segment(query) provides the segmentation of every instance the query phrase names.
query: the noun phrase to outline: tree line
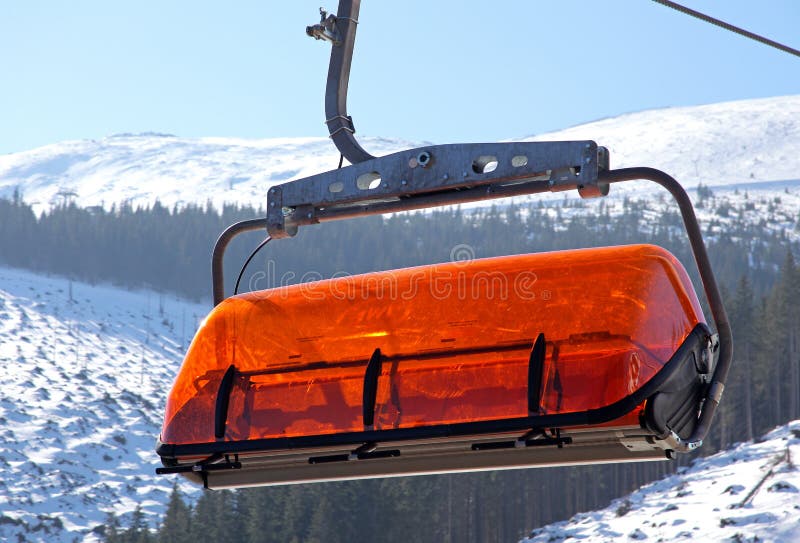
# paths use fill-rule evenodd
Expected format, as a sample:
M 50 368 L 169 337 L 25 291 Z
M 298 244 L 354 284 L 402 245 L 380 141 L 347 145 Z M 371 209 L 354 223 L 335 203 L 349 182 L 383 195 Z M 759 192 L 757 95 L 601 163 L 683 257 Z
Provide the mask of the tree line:
M 653 210 L 649 202 L 625 199 L 612 214 L 603 200 L 598 204 L 567 200 L 555 206 L 541 202 L 463 210 L 459 208 L 352 220 L 304 227 L 295 238 L 270 242 L 250 266 L 242 284 L 264 288 L 342 273 L 357 273 L 448 261 L 453 247 L 468 244 L 476 257 L 642 242 L 655 243 L 672 251 L 695 277 L 690 251 L 677 212 Z M 193 300 L 210 299 L 210 256 L 214 241 L 225 227 L 239 220 L 263 216 L 263 210 L 250 207 L 228 206 L 216 210 L 211 204 L 167 208 L 158 203 L 148 207 L 116 206 L 109 209 L 85 208 L 69 203 L 37 215 L 19 195 L 10 200 L 0 200 L 0 264 L 57 274 L 92 283 L 107 282 L 121 286 L 173 292 Z M 716 232 L 713 220 L 708 226 L 707 245 L 718 281 L 732 289 L 745 273 L 756 295 L 763 295 L 775 282 L 787 251 L 795 248 L 784 230 L 764 229 L 743 218 L 723 233 Z M 231 244 L 226 259 L 227 292 L 231 292 L 242 263 L 267 232 L 255 232 L 240 236 Z

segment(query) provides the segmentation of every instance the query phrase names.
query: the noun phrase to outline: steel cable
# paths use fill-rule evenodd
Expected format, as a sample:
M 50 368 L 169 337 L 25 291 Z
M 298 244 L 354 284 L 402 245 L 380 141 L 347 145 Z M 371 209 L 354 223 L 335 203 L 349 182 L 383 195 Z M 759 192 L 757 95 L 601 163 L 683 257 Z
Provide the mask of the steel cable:
M 655 2 L 714 25 L 769 46 L 798 57 L 800 57 L 800 51 L 746 30 L 678 4 L 669 0 L 652 0 Z

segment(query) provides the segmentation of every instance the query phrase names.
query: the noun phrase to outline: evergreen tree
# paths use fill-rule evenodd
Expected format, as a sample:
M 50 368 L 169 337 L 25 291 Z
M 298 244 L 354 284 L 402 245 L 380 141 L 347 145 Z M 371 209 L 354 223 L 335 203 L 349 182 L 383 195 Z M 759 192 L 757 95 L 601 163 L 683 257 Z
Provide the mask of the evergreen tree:
M 140 505 L 137 506 L 132 514 L 130 526 L 120 535 L 120 543 L 153 543 L 154 539 L 147 525 L 144 515 L 144 513 Z
M 184 501 L 178 489 L 177 483 L 172 489 L 163 522 L 158 533 L 158 543 L 192 543 L 192 539 L 190 531 L 191 521 L 191 510 Z
M 120 543 L 120 523 L 118 517 L 111 511 L 107 513 L 102 533 L 103 539 L 106 543 Z

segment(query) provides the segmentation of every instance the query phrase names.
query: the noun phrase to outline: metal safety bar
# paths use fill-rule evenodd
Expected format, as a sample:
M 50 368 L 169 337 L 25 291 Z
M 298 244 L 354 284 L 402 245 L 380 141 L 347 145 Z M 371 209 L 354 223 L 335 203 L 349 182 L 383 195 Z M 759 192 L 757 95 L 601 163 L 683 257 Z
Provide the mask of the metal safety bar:
M 711 265 L 691 201 L 684 188 L 671 176 L 657 169 L 645 167 L 636 167 L 601 172 L 600 179 L 608 183 L 638 180 L 648 180 L 659 184 L 669 192 L 677 202 L 690 243 L 692 252 L 719 337 L 719 347 L 716 363 L 697 426 L 689 439 L 683 441 L 676 435 L 671 436 L 675 449 L 684 452 L 694 450 L 702 445 L 722 396 L 732 360 L 733 344 L 731 327 Z
M 264 229 L 266 228 L 266 218 L 258 218 L 238 222 L 226 228 L 218 238 L 214 246 L 212 254 L 211 272 L 212 276 L 212 294 L 214 307 L 225 299 L 224 271 L 224 254 L 230 242 L 238 235 L 246 232 Z

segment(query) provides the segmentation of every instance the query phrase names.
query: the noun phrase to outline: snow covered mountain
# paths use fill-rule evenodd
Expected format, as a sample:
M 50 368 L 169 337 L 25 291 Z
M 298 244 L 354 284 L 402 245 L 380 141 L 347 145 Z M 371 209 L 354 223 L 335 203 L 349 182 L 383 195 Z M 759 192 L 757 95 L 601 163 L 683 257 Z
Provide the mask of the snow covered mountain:
M 339 154 L 328 138 L 307 138 L 252 140 L 225 138 L 209 138 L 189 139 L 160 134 L 121 134 L 98 140 L 69 141 L 0 157 L 0 197 L 10 198 L 18 188 L 25 200 L 38 211 L 71 199 L 81 206 L 105 206 L 127 202 L 135 206 L 152 204 L 157 200 L 168 206 L 212 202 L 219 207 L 226 203 L 248 204 L 257 207 L 265 205 L 266 189 L 274 184 L 311 175 L 338 167 Z M 409 142 L 366 137 L 365 144 L 375 153 L 384 154 L 415 146 Z
M 693 187 L 700 183 L 720 189 L 733 185 L 758 187 L 758 182 L 771 182 L 800 179 L 800 156 L 800 95 L 729 102 L 701 106 L 658 109 L 627 114 L 574 127 L 529 139 L 530 141 L 592 139 L 609 148 L 612 168 L 642 166 L 651 166 L 667 172 L 687 187 Z
M 740 444 L 732 449 L 695 462 L 693 466 L 665 479 L 652 483 L 613 503 L 603 510 L 575 515 L 572 519 L 535 530 L 523 543 L 574 541 L 593 543 L 633 540 L 668 542 L 679 541 L 730 542 L 800 542 L 800 472 L 796 465 L 800 455 L 800 420 L 770 432 L 757 442 Z
M 149 292 L 129 292 L 105 286 L 94 286 L 0 267 L 0 365 L 3 369 L 3 385 L 0 389 L 0 541 L 16 541 L 19 534 L 32 541 L 71 541 L 76 537 L 92 539 L 92 529 L 105 521 L 105 511 L 129 512 L 140 502 L 151 520 L 161 514 L 174 480 L 153 475 L 158 463 L 153 449 L 160 427 L 166 393 L 196 327 L 208 308 Z
M 38 211 L 70 199 L 84 206 L 109 206 L 125 201 L 134 205 L 154 203 L 155 199 L 168 206 L 211 201 L 218 206 L 226 202 L 263 206 L 268 186 L 332 169 L 338 165 L 339 154 L 328 138 L 306 138 L 251 140 L 223 138 L 190 139 L 158 134 L 122 135 L 95 140 L 65 142 L 0 157 L 0 197 L 11 197 L 16 189 Z M 689 188 L 701 184 L 729 189 L 782 191 L 800 186 L 800 95 L 690 107 L 668 108 L 628 114 L 526 139 L 526 141 L 592 139 L 609 148 L 613 167 L 652 165 L 671 174 Z M 425 144 L 381 138 L 362 138 L 365 149 L 379 155 Z

